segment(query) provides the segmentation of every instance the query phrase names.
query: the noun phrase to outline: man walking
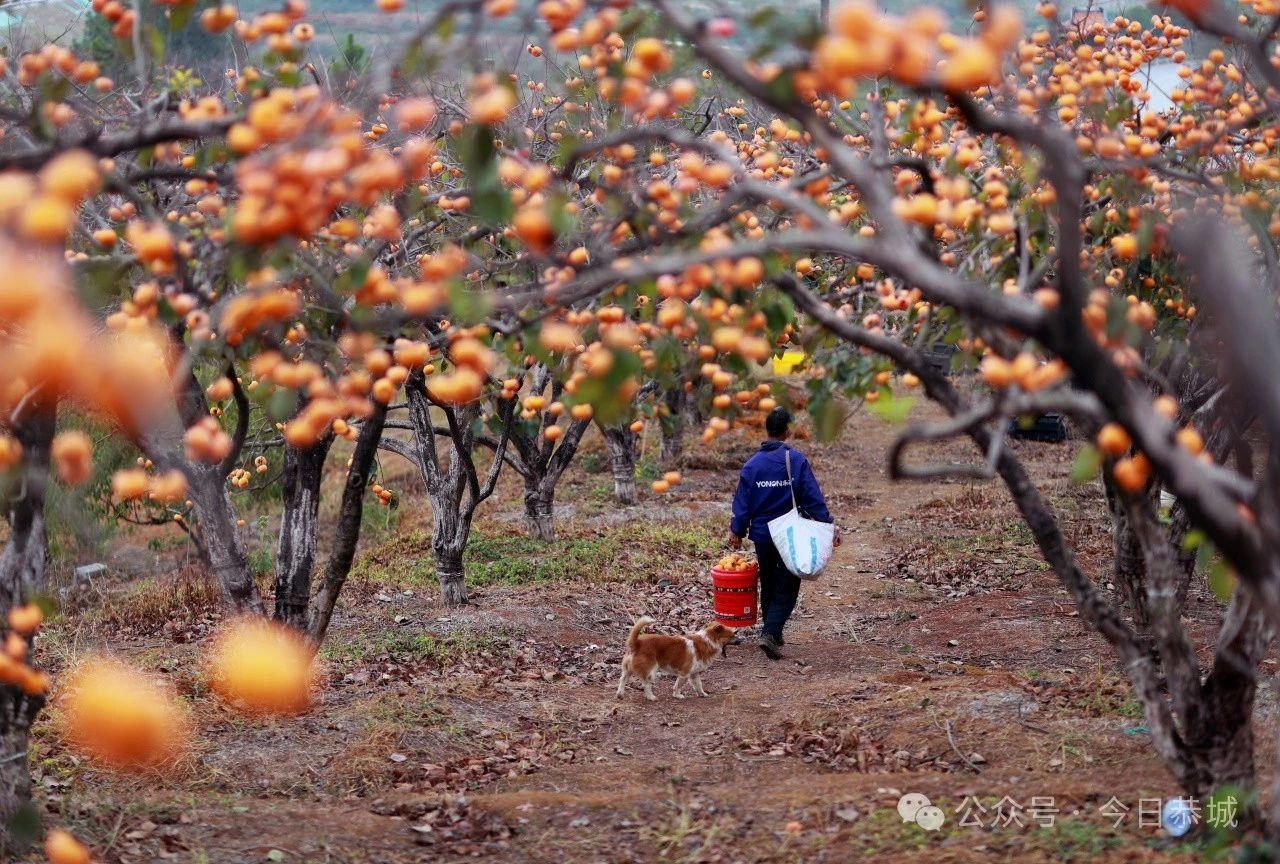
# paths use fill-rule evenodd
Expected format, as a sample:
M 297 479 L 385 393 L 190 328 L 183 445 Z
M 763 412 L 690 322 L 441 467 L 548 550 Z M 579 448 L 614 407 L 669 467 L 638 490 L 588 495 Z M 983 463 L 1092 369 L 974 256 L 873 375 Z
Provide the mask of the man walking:
M 786 445 L 792 416 L 785 408 L 777 407 L 766 416 L 765 427 L 768 438 L 742 468 L 734 500 L 729 542 L 734 549 L 740 549 L 745 535 L 754 543 L 759 570 L 762 624 L 760 646 L 769 659 L 780 660 L 784 628 L 797 602 L 801 580 L 787 570 L 769 534 L 768 522 L 791 511 L 793 488 L 796 506 L 809 518 L 828 523 L 833 521 L 810 465 L 804 455 Z M 786 462 L 788 452 L 790 456 L 790 480 Z M 841 544 L 838 530 L 833 545 Z

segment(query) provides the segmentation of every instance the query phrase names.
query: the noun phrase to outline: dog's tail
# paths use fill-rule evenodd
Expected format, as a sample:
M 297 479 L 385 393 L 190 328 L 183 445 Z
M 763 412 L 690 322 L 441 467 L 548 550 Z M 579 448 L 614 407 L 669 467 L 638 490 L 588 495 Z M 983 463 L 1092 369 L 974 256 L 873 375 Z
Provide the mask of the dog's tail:
M 637 646 L 639 638 L 645 628 L 654 623 L 654 619 L 647 616 L 641 616 L 634 624 L 628 637 L 626 645 L 628 652 L 634 652 Z

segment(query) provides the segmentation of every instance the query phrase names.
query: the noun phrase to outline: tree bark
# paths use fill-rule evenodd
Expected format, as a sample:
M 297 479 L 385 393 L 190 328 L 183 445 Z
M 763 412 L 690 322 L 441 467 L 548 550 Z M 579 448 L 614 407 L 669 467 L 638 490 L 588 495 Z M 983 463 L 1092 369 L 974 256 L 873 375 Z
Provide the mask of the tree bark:
M 479 401 L 457 406 L 435 403 L 426 388 L 424 375 L 419 371 L 411 374 L 406 384 L 410 421 L 414 431 L 414 448 L 394 448 L 415 462 L 421 473 L 433 511 L 432 548 L 443 600 L 447 605 L 460 605 L 468 602 L 462 560 L 477 505 L 492 495 L 506 457 L 517 399 L 513 398 L 495 400 L 496 413 L 502 429 L 500 437 L 493 445 L 493 458 L 482 480 L 476 469 L 474 458 L 478 421 L 482 418 Z M 447 467 L 436 448 L 436 426 L 431 415 L 433 407 L 443 413 L 448 429 Z
M 355 558 L 362 522 L 365 490 L 372 470 L 386 421 L 387 406 L 375 400 L 372 414 L 361 425 L 343 492 L 333 546 L 327 563 L 323 582 L 310 610 L 308 630 L 312 642 L 318 645 L 327 633 L 338 598 Z
M 668 415 L 661 419 L 660 464 L 665 470 L 678 469 L 683 459 L 683 440 L 686 410 L 685 403 L 691 399 L 682 387 L 676 386 L 665 391 L 663 398 L 668 411 Z
M 193 373 L 186 377 L 184 386 L 176 393 L 172 412 L 161 412 L 148 418 L 139 428 L 136 444 L 161 470 L 180 470 L 186 478 L 198 525 L 200 555 L 207 569 L 216 577 L 223 592 L 224 602 L 234 611 L 264 614 L 265 610 L 261 596 L 249 570 L 248 557 L 243 538 L 236 525 L 237 516 L 225 481 L 232 467 L 231 456 L 239 453 L 247 427 L 248 402 L 237 388 L 236 401 L 240 415 L 231 453 L 221 465 L 189 461 L 182 452 L 185 430 L 208 416 L 209 408 L 203 389 Z M 234 368 L 227 371 L 234 381 Z
M 1229 606 L 1220 632 L 1213 665 L 1203 687 L 1204 710 L 1201 723 L 1187 731 L 1189 745 L 1198 756 L 1212 790 L 1233 787 L 1247 794 L 1256 787 L 1255 736 L 1252 723 L 1257 686 L 1257 665 L 1265 654 L 1274 636 L 1274 628 L 1246 590 L 1237 590 Z M 1241 822 L 1247 827 L 1255 827 L 1262 817 L 1255 802 L 1242 809 Z
M 43 697 L 28 696 L 19 688 L 9 685 L 0 686 L 0 860 L 9 860 L 21 853 L 20 838 L 11 828 L 16 818 L 34 808 L 31 799 L 32 786 L 28 760 L 30 730 L 45 701 Z
M 469 536 L 471 519 L 463 500 L 465 493 L 466 480 L 461 469 L 455 475 L 451 469 L 443 478 L 443 486 L 432 496 L 433 518 L 432 549 L 443 602 L 448 606 L 465 605 L 468 601 L 462 556 Z M 451 458 L 456 462 L 459 458 L 456 451 Z
M 450 547 L 433 548 L 433 552 L 442 599 L 448 606 L 456 606 L 468 603 L 468 596 L 461 550 Z
M 23 447 L 23 458 L 4 493 L 4 514 L 10 529 L 10 535 L 0 556 L 0 620 L 5 620 L 10 609 L 27 601 L 44 589 L 47 559 L 47 530 L 44 513 L 50 466 L 50 452 L 56 424 L 56 402 L 38 389 L 15 409 L 10 419 L 12 432 Z M 45 701 L 42 696 L 27 696 L 18 686 L 0 685 L 0 852 L 5 858 L 18 853 L 16 838 L 9 827 L 18 814 L 31 807 L 31 782 L 28 761 L 29 732 Z
M 22 412 L 21 419 L 12 423 L 12 432 L 21 445 L 23 454 L 20 469 L 12 475 L 11 484 L 5 491 L 4 514 L 10 528 L 10 536 L 0 556 L 0 612 L 6 615 L 9 609 L 24 602 L 34 591 L 44 587 L 47 558 L 47 528 L 45 520 L 45 498 L 48 485 L 51 460 L 50 450 L 55 430 L 56 417 L 54 405 L 36 394 Z
M 554 478 L 549 483 L 547 478 L 525 477 L 525 489 L 524 498 L 526 526 L 531 536 L 544 541 L 553 541 L 555 537 L 554 516 Z
M 614 483 L 614 495 L 618 503 L 623 506 L 634 506 L 638 501 L 635 478 L 635 462 L 634 435 L 624 426 L 603 426 L 602 430 L 609 455 Z
M 1148 634 L 1151 622 L 1146 585 L 1146 571 L 1140 547 L 1132 529 L 1123 502 L 1109 478 L 1104 478 L 1104 490 L 1112 520 L 1113 534 L 1113 578 L 1121 588 L 1130 606 L 1135 628 L 1141 634 Z
M 546 541 L 554 540 L 554 498 L 556 485 L 575 455 L 582 438 L 592 421 L 588 419 L 570 421 L 557 442 L 546 438 L 544 431 L 557 423 L 556 416 L 545 410 L 536 426 L 512 420 L 505 425 L 509 446 L 505 454 L 506 460 L 524 479 L 525 523 L 530 536 Z M 549 392 L 549 403 L 558 402 L 563 393 L 563 383 L 554 379 L 546 366 L 538 365 L 533 370 L 531 393 L 539 395 Z M 498 442 L 486 438 L 483 443 L 495 448 Z
M 236 513 L 224 478 L 217 466 L 197 465 L 192 467 L 190 474 L 190 493 L 198 519 L 205 563 L 222 588 L 225 601 L 234 611 L 265 615 L 263 600 L 249 568 L 248 557 L 243 538 L 236 524 Z
M 308 629 L 310 596 L 316 556 L 320 491 L 324 467 L 333 439 L 331 435 L 327 435 L 305 450 L 287 445 L 285 449 L 283 479 L 283 511 L 277 549 L 275 597 L 275 619 L 304 632 Z

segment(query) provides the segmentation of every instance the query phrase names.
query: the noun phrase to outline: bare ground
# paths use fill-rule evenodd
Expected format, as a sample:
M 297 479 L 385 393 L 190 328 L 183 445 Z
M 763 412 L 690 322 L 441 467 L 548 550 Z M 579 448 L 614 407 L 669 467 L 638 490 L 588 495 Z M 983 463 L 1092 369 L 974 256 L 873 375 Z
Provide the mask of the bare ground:
M 83 602 L 84 614 L 52 631 L 44 649 L 55 667 L 93 648 L 108 648 L 169 676 L 194 706 L 199 728 L 195 752 L 164 775 L 131 779 L 102 773 L 61 748 L 47 711 L 33 762 L 47 818 L 71 826 L 107 862 L 402 862 L 428 860 L 623 862 L 958 861 L 1191 861 L 1201 853 L 1136 823 L 1139 800 L 1178 793 L 1152 752 L 1138 710 L 1104 642 L 1084 630 L 997 483 L 890 484 L 883 467 L 892 429 L 859 415 L 836 445 L 804 443 L 847 539 L 822 580 L 805 586 L 781 662 L 769 662 L 751 642 L 737 647 L 706 676 L 711 698 L 672 700 L 667 678 L 652 705 L 635 689 L 615 699 L 617 667 L 628 623 L 647 612 L 669 633 L 698 626 L 710 617 L 708 567 L 718 554 L 738 465 L 755 445 L 742 439 L 699 454 L 678 490 L 619 513 L 608 502 L 608 474 L 574 469 L 561 488 L 560 542 L 544 551 L 517 533 L 518 489 L 510 479 L 477 526 L 484 583 L 464 610 L 443 608 L 434 591 L 423 527 L 430 524 L 407 472 L 399 471 L 402 509 L 367 545 L 323 654 L 328 680 L 317 707 L 304 717 L 260 722 L 235 715 L 206 692 L 199 673 L 199 645 L 220 620 L 198 575 L 164 576 L 143 593 L 122 582 Z M 1064 515 L 1089 570 L 1105 575 L 1110 544 L 1098 487 L 1069 484 L 1071 444 L 1016 444 Z M 904 792 L 923 793 L 947 814 L 936 834 L 901 820 L 894 807 Z M 1211 636 L 1217 601 L 1198 589 L 1187 614 L 1201 643 Z M 1263 693 L 1260 765 L 1271 763 L 1273 700 Z M 970 796 L 987 808 L 983 827 L 960 827 L 957 809 Z M 1098 810 L 1113 797 L 1133 809 L 1118 829 Z M 1004 797 L 1028 808 L 1035 797 L 1043 813 L 1004 809 L 1007 825 L 990 827 Z

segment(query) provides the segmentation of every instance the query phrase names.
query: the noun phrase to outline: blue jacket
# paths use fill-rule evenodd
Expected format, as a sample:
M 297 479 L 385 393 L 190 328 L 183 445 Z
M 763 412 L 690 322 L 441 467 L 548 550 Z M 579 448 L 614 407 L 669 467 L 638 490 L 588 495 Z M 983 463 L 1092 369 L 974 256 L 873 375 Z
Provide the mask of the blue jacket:
M 785 455 L 789 450 L 791 474 L 797 507 L 809 518 L 828 523 L 833 521 L 810 465 L 804 455 L 778 440 L 770 439 L 763 443 L 760 450 L 747 461 L 742 470 L 733 504 L 733 514 L 730 531 L 739 537 L 748 536 L 753 543 L 770 542 L 768 522 L 792 510 L 792 494 L 788 485 Z

